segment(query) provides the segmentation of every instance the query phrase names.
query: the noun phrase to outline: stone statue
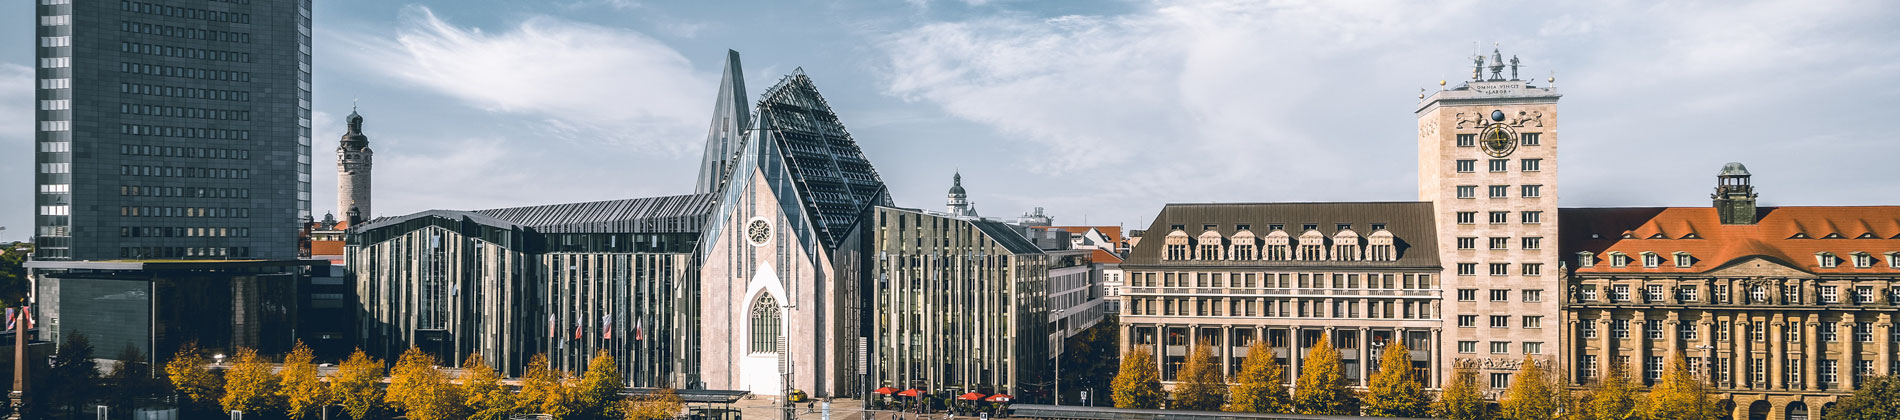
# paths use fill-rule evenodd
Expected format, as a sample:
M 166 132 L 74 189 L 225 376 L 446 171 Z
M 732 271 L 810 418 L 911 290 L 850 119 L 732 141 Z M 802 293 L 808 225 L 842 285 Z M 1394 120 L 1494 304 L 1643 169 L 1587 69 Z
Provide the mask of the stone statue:
M 1520 65 L 1520 61 L 1517 56 L 1514 55 L 1510 60 L 1511 80 L 1518 80 L 1518 70 Z
M 1482 80 L 1483 68 L 1484 70 L 1485 57 L 1480 54 L 1474 56 L 1474 69 L 1473 80 L 1478 81 Z

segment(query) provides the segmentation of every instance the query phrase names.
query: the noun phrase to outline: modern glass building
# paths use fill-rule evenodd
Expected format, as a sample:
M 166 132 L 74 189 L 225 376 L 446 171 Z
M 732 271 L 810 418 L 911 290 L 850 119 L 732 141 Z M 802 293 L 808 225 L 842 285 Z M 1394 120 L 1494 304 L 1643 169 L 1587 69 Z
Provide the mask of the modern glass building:
M 311 20 L 310 1 L 184 0 L 167 2 L 36 0 L 35 244 L 38 260 L 185 259 L 295 259 L 297 220 L 309 216 Z

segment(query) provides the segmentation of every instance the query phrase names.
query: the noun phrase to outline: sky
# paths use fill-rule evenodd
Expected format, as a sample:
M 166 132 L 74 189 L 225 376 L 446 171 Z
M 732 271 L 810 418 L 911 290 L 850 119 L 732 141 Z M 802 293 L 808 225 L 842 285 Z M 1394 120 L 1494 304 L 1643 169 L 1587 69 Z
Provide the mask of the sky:
M 315 7 L 314 214 L 334 211 L 336 143 L 353 102 L 359 106 L 375 154 L 374 213 L 389 217 L 431 209 L 477 209 L 691 193 L 725 51 L 739 50 L 752 98 L 797 67 L 812 77 L 902 207 L 942 209 L 952 173 L 959 171 L 979 213 L 1010 218 L 1040 206 L 1060 224 L 1145 226 L 1166 202 L 1416 201 L 1416 109 L 1421 91 L 1468 79 L 1473 51 L 1521 57 L 1524 73 L 1561 91 L 1560 206 L 1707 206 L 1717 170 L 1730 160 L 1747 163 L 1764 206 L 1900 204 L 1900 134 L 1900 7 L 1883 1 L 1655 2 L 940 1 L 645 2 L 629 0 L 508 1 L 490 0 L 416 1 L 322 0 Z M 0 69 L 0 172 L 0 240 L 24 240 L 31 230 L 32 1 L 0 2 Z

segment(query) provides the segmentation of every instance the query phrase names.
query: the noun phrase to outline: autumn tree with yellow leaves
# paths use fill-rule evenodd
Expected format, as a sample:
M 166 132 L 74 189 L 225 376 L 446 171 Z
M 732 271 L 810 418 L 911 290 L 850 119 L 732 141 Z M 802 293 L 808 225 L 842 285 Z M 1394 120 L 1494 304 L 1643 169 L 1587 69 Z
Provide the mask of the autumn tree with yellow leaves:
M 208 368 L 210 361 L 205 351 L 197 346 L 195 342 L 187 342 L 176 352 L 164 368 L 168 379 L 187 407 L 200 411 L 215 411 L 220 402 L 223 390 L 222 378 Z
M 1160 383 L 1160 378 L 1151 347 L 1141 346 L 1133 349 L 1122 359 L 1119 370 L 1112 382 L 1112 394 L 1116 408 L 1129 408 L 1152 409 L 1160 408 L 1165 396 Z
M 1677 352 L 1671 356 L 1671 360 L 1665 375 L 1660 382 L 1652 388 L 1643 407 L 1648 420 L 1700 420 L 1717 418 L 1722 412 L 1704 382 L 1688 371 L 1681 353 Z
M 1636 390 L 1637 386 L 1627 374 L 1621 364 L 1612 364 L 1610 373 L 1593 384 L 1588 394 L 1588 401 L 1583 406 L 1582 418 L 1586 420 L 1630 420 L 1640 418 L 1639 406 Z
M 621 410 L 619 392 L 623 387 L 622 378 L 615 359 L 604 349 L 596 352 L 581 380 L 578 389 L 574 391 L 576 403 L 575 418 L 583 420 L 603 420 L 619 418 Z
M 230 368 L 226 370 L 224 396 L 219 400 L 225 411 L 238 411 L 249 413 L 280 412 L 283 406 L 280 398 L 278 378 L 271 363 L 251 348 L 239 348 Z
M 1175 404 L 1170 408 L 1186 410 L 1205 411 L 1216 411 L 1225 403 L 1226 386 L 1219 361 L 1212 355 L 1211 344 L 1197 341 L 1190 349 L 1185 365 L 1177 375 L 1177 382 L 1174 393 Z
M 392 408 L 403 412 L 405 418 L 412 420 L 438 420 L 459 419 L 466 416 L 460 390 L 450 382 L 448 375 L 439 369 L 435 358 L 412 346 L 400 357 L 391 374 L 384 401 Z
M 1479 385 L 1476 372 L 1470 369 L 1461 367 L 1454 370 L 1451 381 L 1447 383 L 1439 398 L 1432 406 L 1432 416 L 1453 420 L 1487 420 L 1492 417 Z
M 1371 378 L 1363 408 L 1366 416 L 1385 417 L 1423 417 L 1427 415 L 1431 401 L 1413 372 L 1409 349 L 1401 342 L 1394 341 L 1384 347 L 1378 370 Z
M 1330 415 L 1355 415 L 1359 406 L 1353 392 L 1347 386 L 1339 353 L 1332 344 L 1329 336 L 1322 333 L 1318 342 L 1308 352 L 1301 369 L 1301 373 L 1294 392 L 1295 407 L 1303 414 Z
M 1230 389 L 1231 399 L 1225 411 L 1256 413 L 1293 413 L 1291 399 L 1285 386 L 1286 373 L 1269 347 L 1257 343 L 1248 349 L 1248 354 L 1235 378 L 1235 383 Z
M 651 393 L 630 398 L 620 404 L 624 420 L 664 420 L 676 417 L 683 408 L 683 403 L 675 390 L 662 388 Z
M 337 371 L 330 377 L 332 396 L 336 403 L 340 404 L 351 418 L 361 420 L 381 418 L 385 415 L 383 392 L 380 382 L 384 377 L 384 367 L 381 361 L 369 357 L 361 349 L 357 349 L 347 360 L 340 364 Z
M 321 417 L 320 409 L 330 403 L 330 394 L 325 383 L 321 381 L 317 368 L 313 361 L 312 350 L 299 339 L 286 357 L 280 372 L 281 382 L 279 391 L 285 404 L 286 419 L 301 420 Z
M 501 384 L 501 376 L 488 365 L 478 352 L 470 355 L 464 362 L 460 379 L 461 397 L 471 420 L 506 420 L 512 415 L 515 406 L 512 392 Z
M 1534 358 L 1527 355 L 1522 365 L 1510 384 L 1500 404 L 1500 414 L 1502 418 L 1512 420 L 1557 420 L 1562 412 L 1565 395 L 1562 384 L 1553 382 L 1545 365 L 1537 363 Z

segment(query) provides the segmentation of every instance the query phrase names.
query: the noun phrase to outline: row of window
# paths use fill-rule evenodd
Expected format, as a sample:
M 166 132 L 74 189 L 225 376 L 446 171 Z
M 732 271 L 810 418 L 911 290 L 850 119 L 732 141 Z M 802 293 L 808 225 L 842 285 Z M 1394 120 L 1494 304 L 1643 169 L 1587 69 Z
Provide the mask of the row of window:
M 157 166 L 121 165 L 121 175 L 132 176 L 174 177 L 197 178 L 234 179 L 249 179 L 250 169 L 201 168 Z
M 1508 315 L 1490 315 L 1488 320 L 1490 328 L 1511 328 L 1509 320 L 1512 317 Z M 1457 315 L 1457 326 L 1463 328 L 1477 328 L 1478 315 Z M 1520 328 L 1541 328 L 1541 324 L 1542 316 L 1530 316 L 1522 316 Z
M 1509 354 L 1511 342 L 1507 341 L 1490 341 L 1488 349 L 1490 354 Z M 1521 343 L 1522 353 L 1530 355 L 1543 354 L 1541 348 L 1542 342 L 1527 341 Z M 1477 353 L 1478 341 L 1460 341 L 1456 344 L 1458 353 L 1471 354 Z
M 241 188 L 195 188 L 173 187 L 139 186 L 128 186 L 122 185 L 120 189 L 120 196 L 184 197 L 193 198 L 249 198 L 249 189 Z
M 1491 276 L 1506 276 L 1510 275 L 1510 263 L 1489 263 L 1487 274 Z M 1542 263 L 1519 263 L 1521 270 L 1520 274 L 1524 276 L 1537 276 L 1541 275 Z M 1479 263 L 1457 263 L 1457 274 L 1463 276 L 1474 276 L 1478 275 L 1477 270 Z
M 1190 300 L 1186 298 L 1154 298 L 1130 297 L 1128 309 L 1131 315 L 1265 317 L 1327 318 L 1354 319 L 1362 318 L 1377 319 L 1436 319 L 1435 309 L 1430 301 L 1406 299 L 1385 299 L 1365 301 L 1358 299 L 1333 299 L 1330 305 L 1322 299 L 1227 298 L 1226 304 L 1213 299 Z
M 249 82 L 250 72 L 233 71 L 195 68 L 179 66 L 155 65 L 127 62 L 121 62 L 121 73 L 127 73 L 151 75 L 165 77 L 177 77 L 206 80 Z
M 1772 300 L 1770 285 L 1752 285 L 1747 288 L 1748 295 L 1744 296 L 1741 303 L 1750 304 L 1802 304 L 1809 293 L 1804 291 L 1800 286 L 1779 285 L 1780 302 Z M 1836 304 L 1843 303 L 1841 286 L 1822 285 L 1813 287 L 1812 300 L 1821 304 Z M 1848 291 L 1854 303 L 1867 304 L 1877 303 L 1880 299 L 1880 294 L 1875 286 L 1863 285 Z M 1690 284 L 1668 288 L 1678 302 L 1699 302 L 1701 286 Z M 1666 285 L 1650 284 L 1639 290 L 1644 303 L 1666 303 Z M 1632 286 L 1626 284 L 1608 285 L 1609 302 L 1632 302 Z M 1714 303 L 1732 303 L 1728 284 L 1715 284 L 1710 301 Z M 1593 302 L 1599 300 L 1598 285 L 1586 284 L 1579 291 L 1578 301 Z M 1900 286 L 1891 286 L 1887 293 L 1887 300 L 1891 303 L 1900 304 Z
M 1140 287 L 1260 288 L 1301 289 L 1361 289 L 1362 273 L 1178 273 L 1170 272 L 1157 276 L 1155 272 L 1138 272 L 1129 274 L 1129 287 Z M 1412 290 L 1433 288 L 1431 274 L 1420 274 L 1364 273 L 1364 288 L 1391 290 L 1397 289 Z
M 1536 172 L 1541 170 L 1541 159 L 1535 158 L 1520 159 L 1519 167 L 1521 171 L 1528 172 Z M 1487 168 L 1489 172 L 1499 173 L 1504 172 L 1508 172 L 1509 159 L 1490 159 Z M 1460 173 L 1475 173 L 1477 160 L 1474 159 L 1456 160 L 1456 170 Z
M 1215 229 L 1218 225 L 1207 225 L 1203 233 L 1192 239 L 1177 226 L 1165 239 L 1167 260 L 1249 260 L 1356 261 L 1391 261 L 1396 259 L 1395 237 L 1380 224 L 1375 224 L 1375 231 L 1362 241 L 1359 235 L 1350 229 L 1348 224 L 1342 224 L 1339 230 L 1330 238 L 1316 230 L 1318 225 L 1312 225 L 1299 236 L 1296 247 L 1288 233 L 1277 225 L 1262 239 L 1257 239 L 1247 225 L 1238 225 L 1239 231 L 1230 238 L 1225 238 Z M 1223 242 L 1232 242 L 1224 247 Z
M 220 120 L 229 120 L 250 121 L 249 111 L 213 109 L 209 108 L 176 107 L 144 105 L 122 103 L 120 113 L 125 114 L 203 119 Z
M 120 237 L 249 237 L 249 228 L 210 227 L 120 227 Z
M 196 138 L 249 140 L 249 130 L 235 130 L 164 126 L 135 124 L 121 124 L 121 134 L 131 135 L 173 137 Z
M 199 257 L 250 257 L 250 247 L 121 247 L 121 258 L 137 259 L 144 258 L 176 258 Z
M 250 24 L 250 14 L 237 13 L 191 8 L 169 6 L 142 2 L 122 1 L 122 11 L 128 11 L 170 17 L 232 23 Z M 239 4 L 248 4 L 250 0 L 225 0 L 229 2 Z
M 39 88 L 42 89 L 66 89 L 71 87 L 71 78 L 59 78 L 57 79 L 40 79 Z
M 1701 376 L 1705 360 L 1715 364 L 1714 379 L 1721 384 L 1729 384 L 1732 380 L 1733 359 L 1728 357 L 1717 357 L 1711 358 L 1700 357 L 1687 359 L 1686 368 L 1692 376 Z M 1793 389 L 1804 389 L 1806 380 L 1802 372 L 1804 364 L 1802 358 L 1789 358 L 1782 364 L 1784 384 Z M 1768 360 L 1763 358 L 1749 359 L 1747 383 L 1758 388 L 1768 388 Z M 1817 361 L 1819 385 L 1840 385 L 1838 360 L 1821 359 Z M 1664 356 L 1648 356 L 1643 367 L 1644 378 L 1651 381 L 1660 380 L 1664 372 Z M 1578 366 L 1579 376 L 1585 379 L 1593 379 L 1599 376 L 1597 355 L 1580 355 Z M 1877 375 L 1874 360 L 1855 360 L 1854 372 L 1857 382 Z M 1617 364 L 1632 369 L 1630 356 L 1616 356 Z M 1890 372 L 1900 372 L 1900 360 L 1890 361 Z
M 1541 224 L 1541 219 L 1542 211 L 1520 211 L 1519 216 L 1520 222 L 1524 224 Z M 1489 223 L 1495 225 L 1509 223 L 1510 211 L 1491 211 L 1487 213 Z M 1478 213 L 1475 211 L 1462 211 L 1456 213 L 1456 220 L 1458 224 L 1467 225 L 1476 224 L 1476 217 Z
M 41 163 L 38 165 L 39 169 L 39 173 L 51 174 L 64 173 L 70 173 L 70 163 Z
M 1745 335 L 1753 342 L 1764 342 L 1768 341 L 1769 323 L 1757 321 L 1740 323 Z M 1855 342 L 1875 343 L 1876 335 L 1873 322 L 1856 322 L 1851 325 Z M 1818 324 L 1815 333 L 1820 342 L 1840 342 L 1837 322 L 1824 322 Z M 1790 343 L 1801 343 L 1805 334 L 1802 322 L 1791 321 L 1782 325 L 1783 339 Z M 1662 320 L 1648 320 L 1643 322 L 1644 337 L 1651 340 L 1662 340 L 1668 337 Z M 1611 319 L 1610 337 L 1618 340 L 1630 338 L 1631 319 Z M 1683 340 L 1700 340 L 1700 327 L 1693 321 L 1678 323 L 1677 337 Z M 1733 328 L 1730 321 L 1719 321 L 1714 327 L 1717 342 L 1731 341 Z M 1599 338 L 1596 321 L 1587 319 L 1579 324 L 1585 339 Z M 1900 342 L 1900 329 L 1890 329 L 1889 341 Z
M 1542 289 L 1527 289 L 1521 291 L 1520 294 L 1522 301 L 1528 303 L 1535 303 L 1542 302 Z M 1508 302 L 1510 299 L 1510 289 L 1490 289 L 1488 293 L 1489 302 Z M 1477 301 L 1477 294 L 1479 289 L 1458 289 L 1456 293 L 1456 297 L 1458 301 L 1469 302 L 1473 302 Z
M 1509 249 L 1510 237 L 1492 237 L 1487 240 L 1488 248 L 1494 250 L 1504 250 Z M 1463 250 L 1470 250 L 1477 249 L 1478 237 L 1457 237 L 1456 242 L 1457 248 Z M 1521 249 L 1530 250 L 1537 250 L 1541 249 L 1541 237 L 1522 237 L 1520 243 Z
M 249 208 L 220 208 L 198 207 L 165 207 L 143 206 L 122 206 L 120 215 L 130 217 L 196 217 L 219 218 L 249 218 Z
M 1541 197 L 1541 185 L 1520 185 L 1519 188 L 1520 197 L 1527 198 L 1536 198 Z M 1492 185 L 1488 187 L 1488 198 L 1508 198 L 1510 190 L 1510 186 L 1506 185 Z M 1458 185 L 1456 189 L 1457 198 L 1464 199 L 1471 199 L 1476 198 L 1477 185 Z
M 121 41 L 121 52 L 151 55 L 155 56 L 174 57 L 215 61 L 250 63 L 250 54 L 242 52 L 166 46 L 162 45 Z
M 204 148 L 142 145 L 121 144 L 121 154 L 129 155 L 179 157 L 221 159 L 235 159 L 244 160 L 249 159 L 248 150 L 240 149 Z
M 121 93 L 129 94 L 215 100 L 238 101 L 249 101 L 248 91 L 242 91 L 190 88 L 159 85 L 125 83 L 121 83 Z
M 1541 146 L 1540 133 L 1520 133 L 1520 145 L 1525 146 Z M 1477 134 L 1458 134 L 1456 138 L 1456 143 L 1458 147 L 1475 147 Z
M 128 21 L 121 21 L 121 28 L 122 32 L 146 34 L 173 37 L 183 39 L 243 43 L 250 43 L 249 33 L 220 31 L 161 25 L 157 25 Z
M 70 215 L 70 206 L 66 205 L 45 205 L 43 206 L 39 206 L 38 214 L 45 216 L 65 216 Z
M 39 47 L 71 47 L 71 36 L 50 36 L 48 37 L 39 37 Z

